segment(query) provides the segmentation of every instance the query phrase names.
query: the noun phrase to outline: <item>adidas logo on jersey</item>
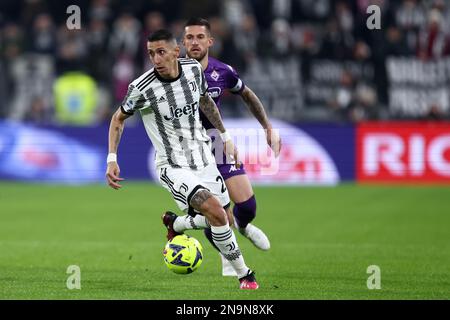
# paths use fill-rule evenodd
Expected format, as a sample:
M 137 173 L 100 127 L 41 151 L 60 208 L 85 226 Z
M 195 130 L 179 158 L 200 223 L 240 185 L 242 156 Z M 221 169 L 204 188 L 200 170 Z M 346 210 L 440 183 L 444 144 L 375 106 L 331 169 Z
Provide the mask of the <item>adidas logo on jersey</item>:
M 161 96 L 158 101 L 158 103 L 165 102 L 166 100 L 165 96 Z

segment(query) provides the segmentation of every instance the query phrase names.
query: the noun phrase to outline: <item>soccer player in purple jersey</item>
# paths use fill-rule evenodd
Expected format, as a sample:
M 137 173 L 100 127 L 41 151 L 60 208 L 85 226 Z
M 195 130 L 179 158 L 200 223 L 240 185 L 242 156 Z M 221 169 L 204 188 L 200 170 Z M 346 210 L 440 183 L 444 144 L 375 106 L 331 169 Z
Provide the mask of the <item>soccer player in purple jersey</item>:
M 261 125 L 265 129 L 267 142 L 274 152 L 275 156 L 279 156 L 281 141 L 276 131 L 272 131 L 272 127 L 261 102 L 252 90 L 243 83 L 234 69 L 230 66 L 214 58 L 209 56 L 209 49 L 213 44 L 213 39 L 211 35 L 209 22 L 201 18 L 192 18 L 185 25 L 183 41 L 187 56 L 197 60 L 202 66 L 209 87 L 208 92 L 219 108 L 220 106 L 220 99 L 226 90 L 241 96 L 245 104 Z M 231 199 L 234 203 L 233 212 L 235 223 L 239 232 L 249 239 L 256 247 L 262 250 L 268 250 L 271 246 L 269 240 L 262 230 L 251 224 L 256 215 L 256 199 L 250 182 L 243 165 L 237 166 L 231 163 L 216 164 L 223 177 Z M 175 230 L 171 230 L 172 225 L 165 223 L 170 231 L 181 232 L 187 229 L 192 229 L 188 223 L 182 225 L 179 220 L 175 225 Z M 233 269 L 222 255 L 223 275 L 234 275 Z M 214 127 L 202 113 L 200 114 L 203 125 L 207 130 Z M 213 245 L 210 229 L 204 229 L 207 237 Z M 166 218 L 166 223 L 171 219 Z M 229 220 L 234 218 L 229 216 Z

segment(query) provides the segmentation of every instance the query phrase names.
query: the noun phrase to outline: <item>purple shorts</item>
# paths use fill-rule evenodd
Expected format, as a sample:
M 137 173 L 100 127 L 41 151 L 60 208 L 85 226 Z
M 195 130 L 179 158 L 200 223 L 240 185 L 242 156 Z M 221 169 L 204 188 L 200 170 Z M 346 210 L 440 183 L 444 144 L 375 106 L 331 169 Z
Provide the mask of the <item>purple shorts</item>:
M 239 169 L 236 168 L 234 164 L 221 164 L 217 165 L 217 167 L 220 173 L 225 180 L 234 176 L 246 174 L 245 169 L 243 164 L 241 162 Z

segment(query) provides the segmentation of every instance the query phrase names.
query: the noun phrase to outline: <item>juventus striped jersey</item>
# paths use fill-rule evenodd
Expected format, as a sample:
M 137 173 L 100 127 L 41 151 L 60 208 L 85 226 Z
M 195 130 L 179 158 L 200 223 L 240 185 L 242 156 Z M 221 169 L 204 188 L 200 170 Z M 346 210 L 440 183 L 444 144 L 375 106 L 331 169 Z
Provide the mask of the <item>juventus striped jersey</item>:
M 133 114 L 136 110 L 140 112 L 146 131 L 156 150 L 156 166 L 160 167 L 168 165 L 174 168 L 189 168 L 195 170 L 202 168 L 215 161 L 211 153 L 210 140 L 201 122 L 199 115 L 199 103 L 200 97 L 206 95 L 208 87 L 200 64 L 195 59 L 179 58 L 178 62 L 179 74 L 177 78 L 168 80 L 161 77 L 154 68 L 146 72 L 130 84 L 125 98 L 121 106 L 122 113 Z

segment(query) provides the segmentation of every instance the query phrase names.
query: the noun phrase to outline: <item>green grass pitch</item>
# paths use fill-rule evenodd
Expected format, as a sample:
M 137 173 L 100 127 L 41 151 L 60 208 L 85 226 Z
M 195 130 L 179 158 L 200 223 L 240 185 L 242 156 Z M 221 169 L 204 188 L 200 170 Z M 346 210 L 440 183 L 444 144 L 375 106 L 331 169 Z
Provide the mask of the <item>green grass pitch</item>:
M 267 252 L 259 251 L 241 235 L 237 236 L 247 264 L 256 270 L 261 289 L 253 292 L 240 292 L 236 278 L 221 276 L 219 256 L 200 231 L 187 232 L 202 242 L 204 249 L 204 261 L 199 270 L 189 275 L 175 275 L 164 266 L 162 252 L 165 242 L 165 231 L 159 218 L 165 209 L 176 210 L 175 204 L 167 191 L 158 185 L 125 181 L 123 190 L 115 191 L 104 185 L 76 187 L 1 182 L 0 187 L 0 299 L 282 299 L 450 299 L 450 188 L 443 186 L 364 186 L 349 184 L 329 188 L 315 187 L 257 187 L 258 215 L 254 223 L 266 231 L 271 240 L 272 248 Z M 78 265 L 81 271 L 81 290 L 69 290 L 66 286 L 68 265 Z M 367 289 L 367 267 L 375 264 L 381 269 L 381 290 Z

